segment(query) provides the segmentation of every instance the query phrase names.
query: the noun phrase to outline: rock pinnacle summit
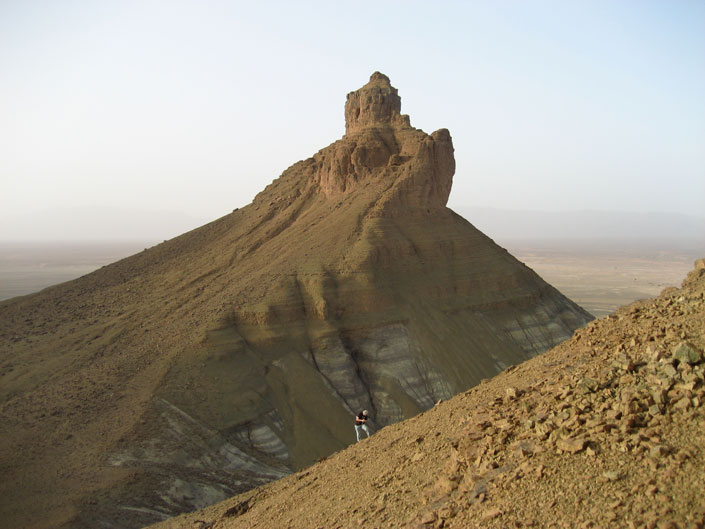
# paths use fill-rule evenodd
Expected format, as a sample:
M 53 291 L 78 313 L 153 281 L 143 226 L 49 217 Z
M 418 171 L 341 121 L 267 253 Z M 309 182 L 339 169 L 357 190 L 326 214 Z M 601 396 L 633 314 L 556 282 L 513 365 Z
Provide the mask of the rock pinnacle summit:
M 345 107 L 346 129 L 347 134 L 363 128 L 373 126 L 385 126 L 410 127 L 408 115 L 401 115 L 401 101 L 396 88 L 392 87 L 389 78 L 380 72 L 376 72 L 371 75 L 369 82 L 361 88 L 348 94 Z
M 400 114 L 401 102 L 397 89 L 391 86 L 389 78 L 376 71 L 362 88 L 348 94 L 345 106 L 346 133 L 339 141 L 320 151 L 302 167 L 293 166 L 290 170 L 299 170 L 318 185 L 321 192 L 329 198 L 358 193 L 377 192 L 374 208 L 376 214 L 386 216 L 430 214 L 438 208 L 445 208 L 451 188 L 455 165 L 452 140 L 448 129 L 440 129 L 430 135 L 411 127 L 408 115 Z

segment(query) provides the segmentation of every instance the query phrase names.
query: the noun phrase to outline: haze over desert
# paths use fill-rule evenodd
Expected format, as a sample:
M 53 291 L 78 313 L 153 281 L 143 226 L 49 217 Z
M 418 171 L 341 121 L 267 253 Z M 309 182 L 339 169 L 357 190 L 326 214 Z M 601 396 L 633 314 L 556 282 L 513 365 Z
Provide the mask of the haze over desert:
M 51 2 L 28 0 L 0 4 L 0 440 L 0 527 L 43 529 L 407 528 L 702 529 L 705 525 L 705 68 L 705 4 L 694 2 L 425 2 L 336 4 L 328 2 Z
M 608 315 L 621 306 L 637 300 L 655 296 L 664 288 L 677 285 L 689 270 L 697 256 L 705 253 L 695 241 L 690 248 L 674 247 L 671 240 L 638 244 L 626 240 L 621 244 L 614 241 L 586 241 L 581 243 L 559 240 L 511 240 L 504 245 L 510 252 L 533 269 L 541 276 L 596 317 Z M 35 292 L 52 285 L 82 276 L 110 263 L 153 245 L 156 241 L 136 242 L 66 242 L 44 243 L 31 241 L 23 243 L 13 242 L 0 243 L 0 300 Z

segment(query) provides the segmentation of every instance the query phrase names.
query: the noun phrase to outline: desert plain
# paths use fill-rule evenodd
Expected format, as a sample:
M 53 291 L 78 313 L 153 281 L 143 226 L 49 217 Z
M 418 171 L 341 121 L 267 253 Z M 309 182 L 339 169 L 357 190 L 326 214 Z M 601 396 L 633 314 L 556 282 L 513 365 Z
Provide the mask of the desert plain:
M 692 262 L 705 252 L 695 241 L 690 244 L 675 244 L 671 241 L 632 242 L 628 241 L 578 241 L 517 239 L 497 242 L 569 298 L 598 318 L 612 313 L 619 307 L 637 300 L 657 296 L 665 287 L 677 285 L 692 267 Z M 154 245 L 157 241 L 74 241 L 70 242 L 0 242 L 0 301 L 36 292 L 49 286 L 71 280 Z

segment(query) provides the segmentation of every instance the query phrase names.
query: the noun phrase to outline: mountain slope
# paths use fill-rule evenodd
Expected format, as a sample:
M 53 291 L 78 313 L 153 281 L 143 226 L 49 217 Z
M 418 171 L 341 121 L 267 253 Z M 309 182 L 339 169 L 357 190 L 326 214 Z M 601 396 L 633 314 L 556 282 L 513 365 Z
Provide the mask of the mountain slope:
M 705 339 L 702 324 L 705 313 L 705 260 L 699 260 L 680 290 L 669 288 L 658 298 L 635 303 L 576 332 L 569 341 L 407 421 L 384 428 L 375 435 L 305 470 L 207 509 L 154 525 L 155 529 L 221 529 L 285 527 L 291 528 L 414 527 L 422 528 L 523 527 L 665 527 L 702 528 L 705 523 L 705 407 Z
M 371 409 L 376 428 L 408 418 L 506 368 L 561 342 L 591 317 L 446 206 L 455 167 L 451 137 L 444 128 L 429 135 L 410 126 L 408 117 L 400 114 L 400 98 L 385 76 L 375 72 L 366 86 L 347 95 L 345 136 L 308 159 L 295 163 L 247 206 L 209 224 L 74 281 L 0 304 L 1 373 L 0 402 L 5 425 L 0 463 L 7 478 L 0 487 L 2 518 L 38 527 L 134 527 L 220 500 L 305 466 L 353 441 L 350 415 L 359 408 Z

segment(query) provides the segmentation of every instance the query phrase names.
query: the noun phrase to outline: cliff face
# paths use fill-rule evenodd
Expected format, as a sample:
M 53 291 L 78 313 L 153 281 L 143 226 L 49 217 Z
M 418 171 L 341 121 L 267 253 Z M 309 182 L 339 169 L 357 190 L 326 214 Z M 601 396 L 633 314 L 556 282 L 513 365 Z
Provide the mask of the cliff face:
M 0 397 L 11 431 L 2 441 L 3 464 L 17 480 L 29 474 L 34 493 L 5 486 L 0 491 L 9 501 L 2 511 L 11 520 L 29 502 L 43 502 L 37 525 L 52 526 L 57 520 L 76 527 L 106 522 L 115 527 L 136 527 L 159 518 L 203 506 L 311 463 L 353 442 L 352 413 L 369 408 L 376 429 L 414 415 L 463 390 L 566 339 L 591 317 L 446 206 L 455 167 L 451 135 L 444 128 L 430 135 L 411 127 L 408 116 L 400 115 L 400 98 L 385 76 L 375 72 L 366 86 L 347 96 L 345 136 L 308 159 L 292 165 L 248 206 L 208 225 L 81 278 L 34 295 L 0 304 L 3 381 Z M 32 444 L 31 459 L 21 454 L 26 443 Z M 54 431 L 43 439 L 37 433 Z
M 400 98 L 385 75 L 376 72 L 364 87 L 348 94 L 345 108 L 346 134 L 342 139 L 322 150 L 308 160 L 289 169 L 295 177 L 317 186 L 317 191 L 332 200 L 340 199 L 353 193 L 367 195 L 367 199 L 374 202 L 374 214 L 388 216 L 408 215 L 414 208 L 438 209 L 446 205 L 451 188 L 455 165 L 452 142 L 449 132 L 444 128 L 430 135 L 411 127 L 408 115 L 400 115 Z

